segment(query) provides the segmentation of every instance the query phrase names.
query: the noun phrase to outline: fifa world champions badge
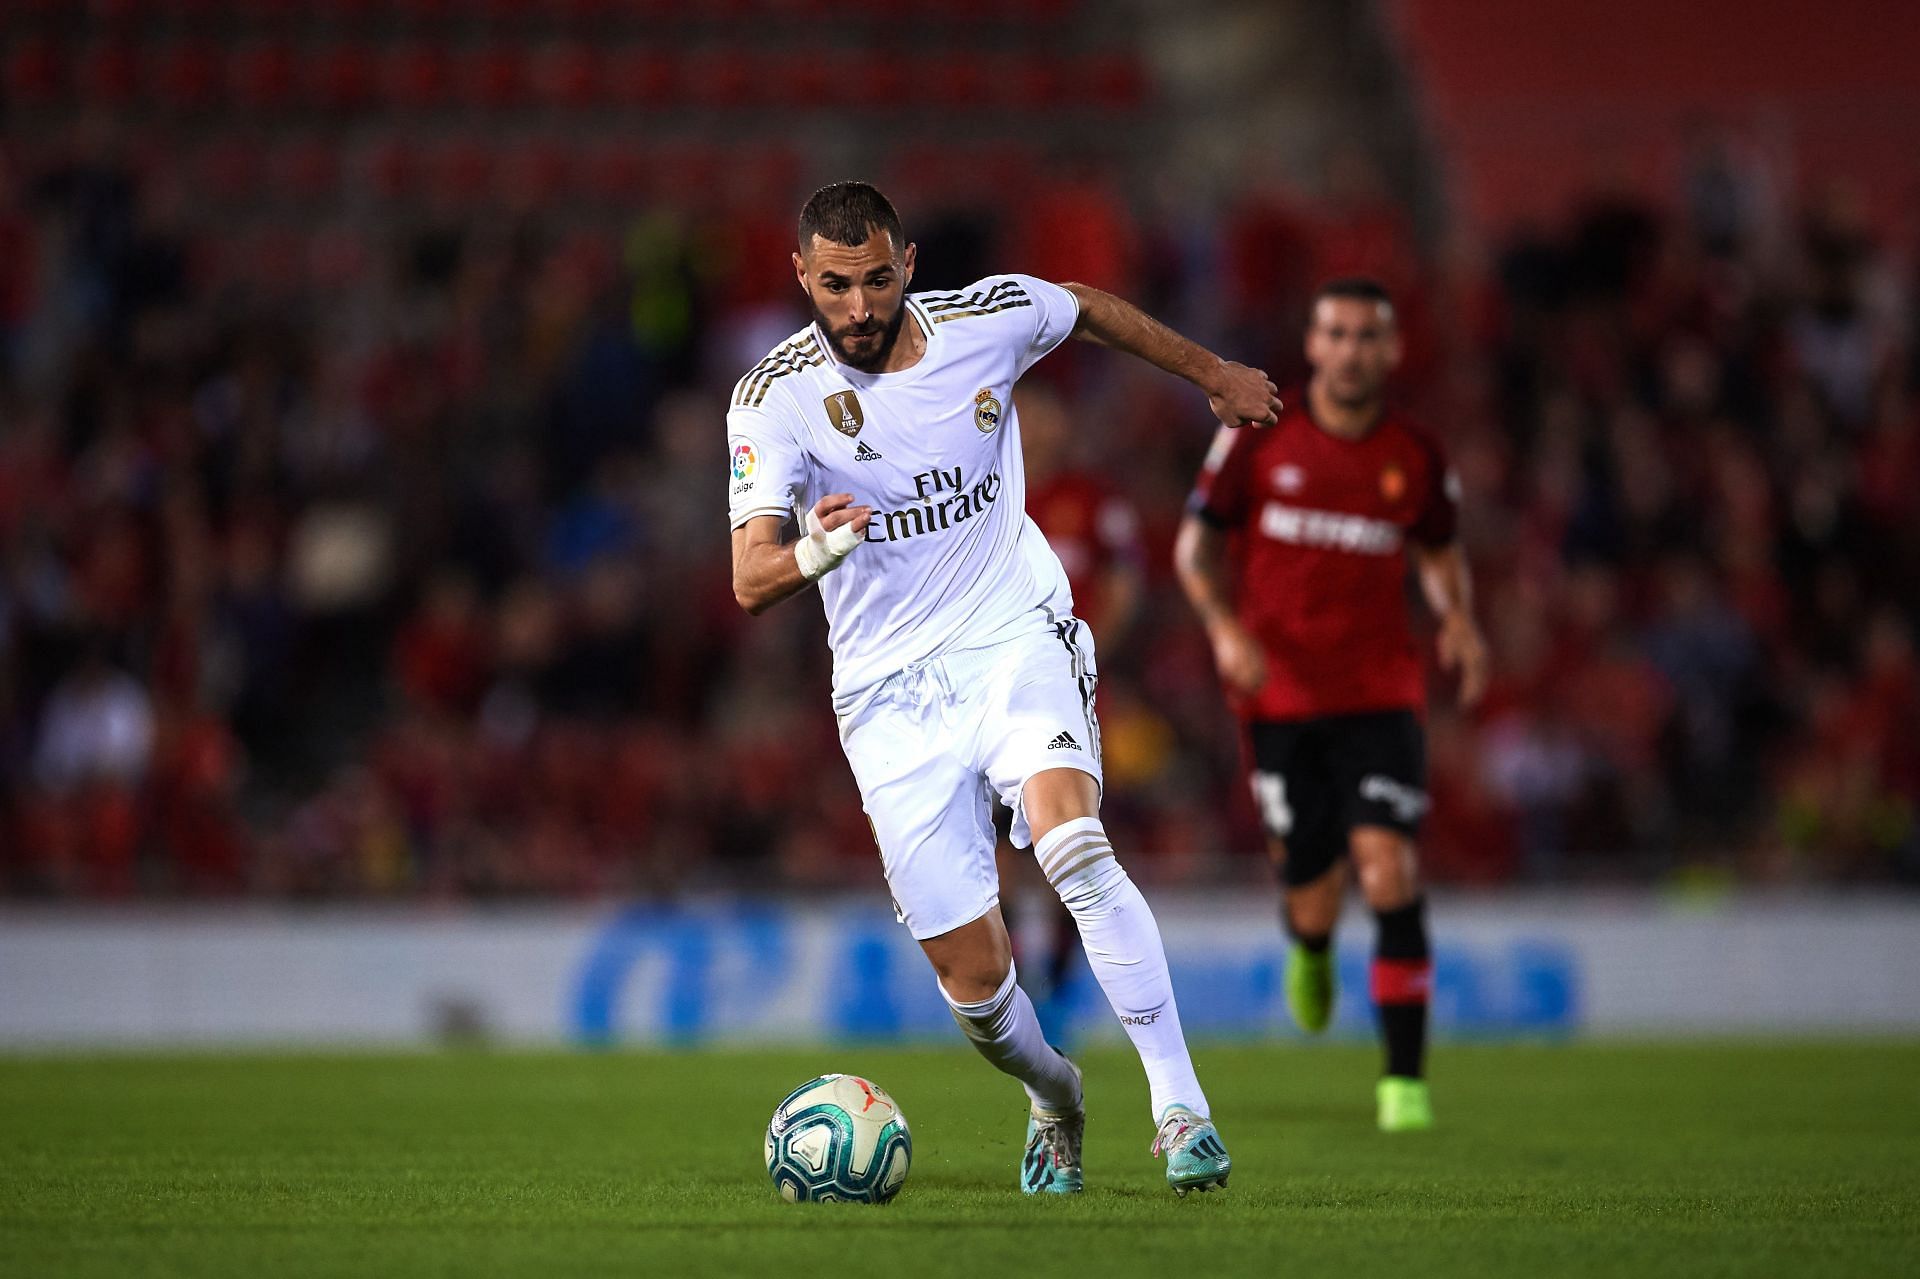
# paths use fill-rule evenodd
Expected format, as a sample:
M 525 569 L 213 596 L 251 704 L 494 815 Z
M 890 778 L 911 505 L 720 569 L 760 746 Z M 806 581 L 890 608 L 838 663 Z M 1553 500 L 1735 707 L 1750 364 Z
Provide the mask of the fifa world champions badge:
M 992 432 L 999 425 L 1003 411 L 1001 402 L 994 396 L 991 388 L 983 388 L 976 394 L 974 419 L 977 429 L 984 434 Z
M 849 438 L 857 437 L 864 424 L 864 413 L 856 393 L 850 390 L 843 390 L 828 396 L 823 401 L 829 420 L 836 430 Z

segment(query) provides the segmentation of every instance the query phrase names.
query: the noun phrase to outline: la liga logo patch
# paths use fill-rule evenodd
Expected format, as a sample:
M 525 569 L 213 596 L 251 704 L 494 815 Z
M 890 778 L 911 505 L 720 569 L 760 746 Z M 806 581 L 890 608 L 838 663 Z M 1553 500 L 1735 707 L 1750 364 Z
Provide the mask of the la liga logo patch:
M 733 448 L 731 458 L 731 477 L 739 482 L 751 478 L 757 467 L 757 458 L 752 444 L 742 443 Z

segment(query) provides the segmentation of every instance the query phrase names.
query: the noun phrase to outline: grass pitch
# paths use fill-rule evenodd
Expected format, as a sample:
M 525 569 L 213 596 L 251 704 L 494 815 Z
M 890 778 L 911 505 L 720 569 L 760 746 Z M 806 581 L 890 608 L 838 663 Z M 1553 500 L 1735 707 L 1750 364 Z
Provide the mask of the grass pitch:
M 1175 1201 L 1146 1149 L 1152 1134 L 1139 1067 L 1126 1049 L 1088 1053 L 1087 1194 L 1070 1200 L 1028 1199 L 1015 1190 L 1021 1095 L 958 1042 L 943 1052 L 843 1048 L 781 1053 L 86 1057 L 0 1060 L 0 1276 L 33 1276 L 739 1275 L 1096 1276 L 1277 1275 L 1857 1275 L 1920 1273 L 1920 1044 L 1441 1047 L 1433 1059 L 1436 1132 L 1387 1138 L 1372 1129 L 1373 1052 L 1356 1046 L 1202 1047 L 1198 1061 L 1236 1165 L 1228 1192 Z M 784 1205 L 759 1165 L 763 1123 L 787 1089 L 828 1068 L 866 1073 L 894 1092 L 913 1128 L 916 1162 L 904 1193 L 889 1207 Z

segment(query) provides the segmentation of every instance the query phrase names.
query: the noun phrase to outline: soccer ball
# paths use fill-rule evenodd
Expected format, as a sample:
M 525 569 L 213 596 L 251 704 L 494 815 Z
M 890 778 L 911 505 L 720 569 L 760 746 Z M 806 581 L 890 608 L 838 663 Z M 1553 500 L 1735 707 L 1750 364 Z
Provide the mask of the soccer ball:
M 896 1195 L 907 1177 L 913 1148 L 906 1120 L 888 1093 L 870 1081 L 853 1075 L 827 1074 L 807 1082 L 790 1093 L 775 1110 L 764 1139 L 767 1171 L 788 1202 L 823 1201 L 885 1203 Z

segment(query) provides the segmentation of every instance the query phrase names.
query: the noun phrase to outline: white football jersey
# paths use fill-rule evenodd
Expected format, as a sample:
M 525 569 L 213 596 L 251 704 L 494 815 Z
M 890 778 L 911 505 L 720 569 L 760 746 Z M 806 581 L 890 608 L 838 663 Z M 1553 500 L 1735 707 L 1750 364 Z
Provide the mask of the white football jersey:
M 1072 607 L 1063 570 L 1038 528 L 1026 517 L 1024 471 L 1011 389 L 1029 368 L 1068 336 L 1077 320 L 1078 301 L 1065 289 L 1030 276 L 995 275 L 957 292 L 912 294 L 905 302 L 927 338 L 927 351 L 913 367 L 895 373 L 865 373 L 842 364 L 814 325 L 781 344 L 735 385 L 728 413 L 730 516 L 734 529 L 762 514 L 799 520 L 823 495 L 845 491 L 875 510 L 864 543 L 819 582 L 834 656 L 834 705 L 844 710 L 876 683 L 916 661 L 1047 629 Z

